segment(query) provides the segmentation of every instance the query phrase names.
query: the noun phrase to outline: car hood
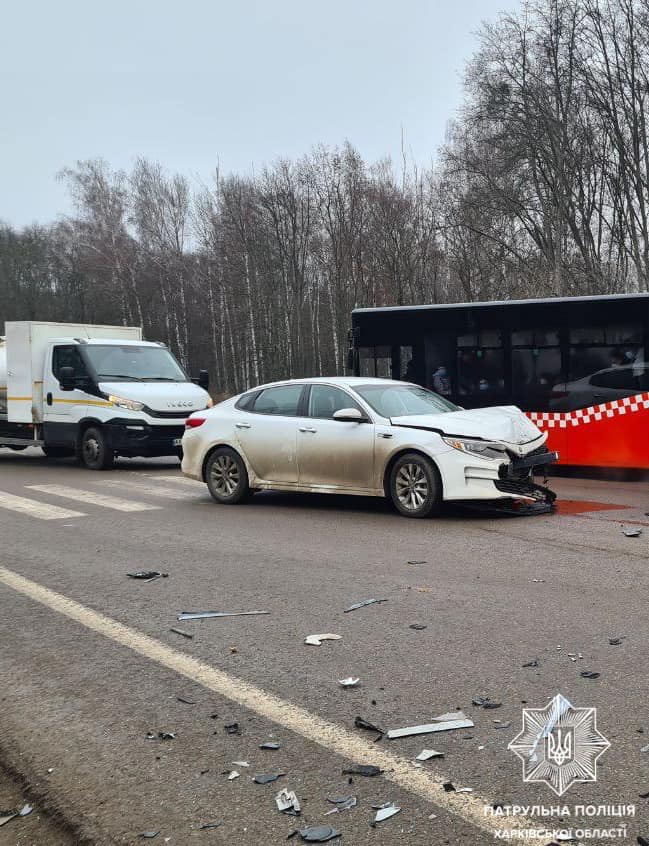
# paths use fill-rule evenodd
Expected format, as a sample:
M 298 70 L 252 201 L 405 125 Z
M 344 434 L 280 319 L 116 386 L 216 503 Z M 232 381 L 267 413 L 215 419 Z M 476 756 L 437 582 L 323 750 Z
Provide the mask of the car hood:
M 181 414 L 201 410 L 207 406 L 208 394 L 200 387 L 190 382 L 142 382 L 116 381 L 114 382 L 100 382 L 98 386 L 103 393 L 141 402 L 153 411 L 170 413 L 177 410 Z
M 506 445 L 519 447 L 536 442 L 545 435 L 515 406 L 504 406 L 464 410 L 437 414 L 391 417 L 391 423 L 396 426 L 431 430 L 447 435 L 497 441 Z

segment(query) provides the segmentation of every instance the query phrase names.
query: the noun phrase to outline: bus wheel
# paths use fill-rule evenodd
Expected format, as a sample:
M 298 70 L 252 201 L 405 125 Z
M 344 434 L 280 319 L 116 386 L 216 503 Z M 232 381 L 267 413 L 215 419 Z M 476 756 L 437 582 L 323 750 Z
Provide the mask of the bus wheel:
M 91 427 L 86 429 L 81 439 L 80 452 L 80 458 L 83 465 L 87 468 L 93 470 L 106 470 L 112 468 L 114 461 L 114 451 L 108 447 L 106 436 L 103 430 L 98 427 Z

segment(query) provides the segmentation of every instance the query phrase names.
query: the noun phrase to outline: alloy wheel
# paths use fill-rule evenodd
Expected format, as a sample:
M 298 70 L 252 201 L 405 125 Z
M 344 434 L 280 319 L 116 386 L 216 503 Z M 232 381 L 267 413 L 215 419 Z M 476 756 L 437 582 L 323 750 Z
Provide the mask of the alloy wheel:
M 411 511 L 417 511 L 426 501 L 430 492 L 428 480 L 423 468 L 419 464 L 413 463 L 407 463 L 400 468 L 395 481 L 396 493 L 399 501 L 404 508 Z

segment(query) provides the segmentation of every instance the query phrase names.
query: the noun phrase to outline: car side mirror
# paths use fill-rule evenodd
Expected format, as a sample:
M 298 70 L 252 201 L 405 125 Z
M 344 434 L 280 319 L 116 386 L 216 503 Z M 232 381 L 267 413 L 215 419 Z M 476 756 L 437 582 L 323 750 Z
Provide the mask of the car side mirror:
M 59 386 L 62 391 L 71 391 L 75 389 L 76 385 L 76 380 L 74 370 L 74 368 L 70 366 L 65 366 L 60 368 L 59 375 Z
M 203 369 L 199 371 L 199 375 L 198 377 L 197 384 L 202 388 L 207 391 L 209 387 L 210 379 L 208 371 Z
M 368 422 L 368 418 L 357 408 L 344 408 L 337 411 L 332 415 L 334 420 L 345 422 L 354 422 L 359 423 Z

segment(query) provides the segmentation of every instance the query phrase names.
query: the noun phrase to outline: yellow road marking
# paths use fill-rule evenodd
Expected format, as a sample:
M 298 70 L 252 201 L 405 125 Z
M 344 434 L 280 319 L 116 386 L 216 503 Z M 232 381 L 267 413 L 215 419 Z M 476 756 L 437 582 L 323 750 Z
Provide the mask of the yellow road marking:
M 412 762 L 379 748 L 374 744 L 318 716 L 275 695 L 187 655 L 60 594 L 5 568 L 0 567 L 0 582 L 7 586 L 101 635 L 175 672 L 285 728 L 354 763 L 372 764 L 382 768 L 386 779 L 488 833 L 543 826 L 521 818 L 496 819 L 484 815 L 483 807 L 488 802 L 475 794 L 445 793 L 441 784 L 449 778 L 415 768 Z M 548 839 L 526 838 L 525 843 L 540 846 Z

